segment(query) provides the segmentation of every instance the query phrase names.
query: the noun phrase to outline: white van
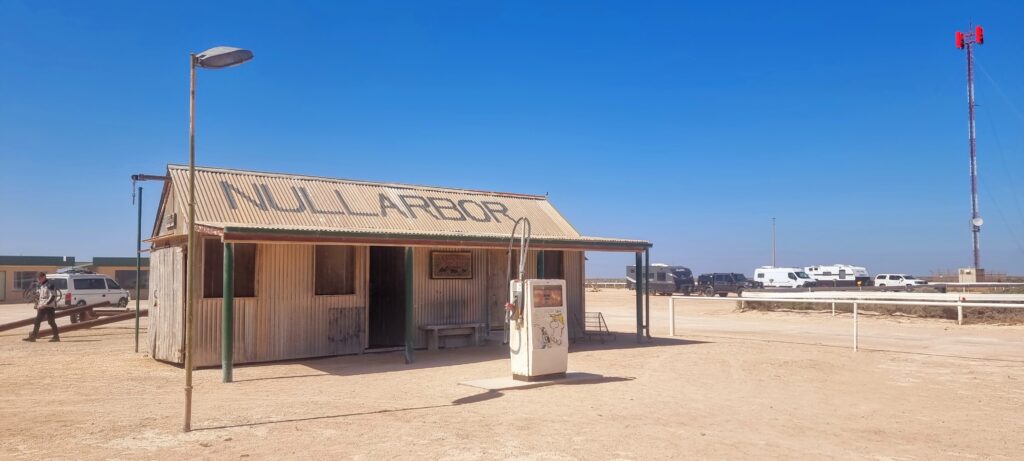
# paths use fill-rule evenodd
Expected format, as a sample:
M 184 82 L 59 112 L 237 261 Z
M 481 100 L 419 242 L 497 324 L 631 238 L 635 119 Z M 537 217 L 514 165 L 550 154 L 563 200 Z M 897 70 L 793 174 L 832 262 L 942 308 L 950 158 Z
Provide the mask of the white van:
M 764 287 L 787 287 L 791 288 L 802 287 L 811 287 L 816 286 L 816 281 L 811 277 L 801 268 L 788 268 L 780 267 L 764 266 L 754 270 L 754 281 L 762 283 Z
M 56 274 L 48 274 L 47 278 L 54 283 L 55 287 L 61 291 L 63 298 L 63 304 L 67 306 L 82 306 L 106 301 L 115 306 L 125 308 L 128 304 L 130 299 L 128 291 L 120 287 L 115 281 L 104 275 L 91 273 L 60 273 Z

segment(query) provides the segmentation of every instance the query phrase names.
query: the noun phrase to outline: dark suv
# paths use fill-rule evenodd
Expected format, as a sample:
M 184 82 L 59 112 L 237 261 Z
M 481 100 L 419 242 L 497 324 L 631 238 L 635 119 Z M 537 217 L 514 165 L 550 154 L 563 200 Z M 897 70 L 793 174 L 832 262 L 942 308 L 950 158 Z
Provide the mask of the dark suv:
M 713 296 L 716 294 L 722 297 L 726 297 L 730 293 L 735 293 L 739 296 L 745 289 L 762 288 L 761 283 L 746 278 L 743 274 L 735 273 L 712 273 L 708 274 L 703 274 L 698 277 L 696 291 L 705 296 Z

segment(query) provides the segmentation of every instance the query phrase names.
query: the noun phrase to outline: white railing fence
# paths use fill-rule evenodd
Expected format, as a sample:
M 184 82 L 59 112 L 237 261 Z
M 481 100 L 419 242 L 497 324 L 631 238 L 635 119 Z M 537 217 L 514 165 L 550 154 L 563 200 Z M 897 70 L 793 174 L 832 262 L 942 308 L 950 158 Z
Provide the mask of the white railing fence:
M 853 351 L 857 351 L 859 347 L 859 328 L 858 321 L 860 305 L 899 305 L 937 307 L 957 307 L 957 325 L 963 325 L 963 308 L 970 307 L 1024 309 L 1024 295 L 1013 295 L 985 294 L 971 295 L 972 300 L 968 301 L 967 297 L 956 294 L 947 294 L 879 293 L 815 292 L 807 293 L 777 293 L 751 293 L 739 298 L 725 298 L 674 296 L 669 298 L 668 312 L 669 320 L 669 336 L 676 336 L 675 315 L 675 300 L 731 302 L 740 302 L 743 308 L 747 301 L 786 303 L 830 304 L 834 317 L 836 304 L 852 304 Z

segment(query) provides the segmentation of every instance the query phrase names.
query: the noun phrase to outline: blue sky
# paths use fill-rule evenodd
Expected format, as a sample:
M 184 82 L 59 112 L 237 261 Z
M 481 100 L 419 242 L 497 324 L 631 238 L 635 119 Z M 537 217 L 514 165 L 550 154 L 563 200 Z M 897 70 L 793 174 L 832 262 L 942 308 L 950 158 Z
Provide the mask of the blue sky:
M 163 172 L 166 164 L 187 162 L 188 53 L 223 44 L 251 48 L 257 57 L 243 67 L 199 75 L 196 155 L 204 165 L 547 194 L 583 234 L 653 240 L 652 261 L 688 265 L 696 271 L 743 271 L 770 262 L 769 218 L 777 216 L 779 265 L 853 263 L 877 272 L 950 270 L 970 264 L 969 199 L 964 53 L 954 47 L 954 32 L 974 21 L 986 27 L 987 43 L 977 51 L 978 145 L 983 217 L 982 263 L 990 271 L 1024 274 L 1024 29 L 1024 7 L 1018 2 L 617 2 L 220 2 L 44 2 L 0 0 L 0 161 L 0 254 L 129 256 L 134 252 L 135 218 L 129 175 Z M 632 254 L 591 254 L 588 276 L 621 276 Z M 156 183 L 146 183 L 145 225 L 150 227 L 159 189 Z

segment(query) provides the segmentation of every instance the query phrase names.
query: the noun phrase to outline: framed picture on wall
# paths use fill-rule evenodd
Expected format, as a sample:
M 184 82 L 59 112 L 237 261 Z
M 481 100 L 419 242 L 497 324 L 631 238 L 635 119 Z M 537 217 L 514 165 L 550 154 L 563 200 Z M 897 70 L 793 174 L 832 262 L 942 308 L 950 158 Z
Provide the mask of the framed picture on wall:
M 433 251 L 430 253 L 431 271 L 431 279 L 473 279 L 473 264 L 472 253 L 468 251 Z

